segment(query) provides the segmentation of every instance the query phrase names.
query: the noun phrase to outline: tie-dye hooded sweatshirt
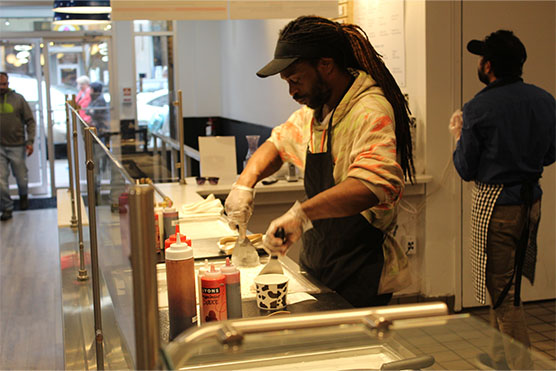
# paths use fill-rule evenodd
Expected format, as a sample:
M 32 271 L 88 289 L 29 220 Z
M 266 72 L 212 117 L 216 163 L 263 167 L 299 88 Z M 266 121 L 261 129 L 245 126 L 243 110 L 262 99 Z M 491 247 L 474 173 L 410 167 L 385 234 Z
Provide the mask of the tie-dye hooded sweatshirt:
M 397 220 L 397 206 L 404 189 L 403 172 L 397 160 L 394 114 L 393 108 L 384 95 L 382 90 L 370 76 L 362 71 L 352 71 L 357 77 L 333 113 L 332 132 L 332 156 L 335 164 L 333 174 L 336 184 L 340 183 L 349 177 L 358 179 L 374 193 L 379 200 L 379 204 L 360 213 L 374 226 L 386 234 L 384 246 L 386 272 L 382 273 L 397 275 L 399 270 L 407 268 L 407 258 L 391 234 Z M 271 136 L 268 140 L 276 146 L 282 160 L 292 163 L 304 171 L 307 148 L 312 153 L 325 152 L 327 147 L 327 129 L 331 113 L 320 122 L 315 118 L 313 109 L 304 106 L 292 114 L 286 122 L 273 129 Z M 409 283 L 395 285 L 397 290 Z M 393 259 L 397 262 L 393 267 L 389 267 Z

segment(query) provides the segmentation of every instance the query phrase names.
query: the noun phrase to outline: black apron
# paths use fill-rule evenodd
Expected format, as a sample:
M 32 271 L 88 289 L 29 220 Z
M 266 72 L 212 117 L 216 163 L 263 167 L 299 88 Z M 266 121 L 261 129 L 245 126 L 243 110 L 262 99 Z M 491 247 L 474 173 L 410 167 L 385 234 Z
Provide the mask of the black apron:
M 325 219 L 313 221 L 313 228 L 303 234 L 303 246 L 300 257 L 301 264 L 308 272 L 330 288 L 334 290 L 355 307 L 363 307 L 388 304 L 393 294 L 377 295 L 384 259 L 382 247 L 384 240 L 384 233 L 371 225 L 360 213 L 354 216 Z M 332 156 L 332 127 L 333 111 L 328 125 L 327 142 L 327 151 L 320 153 L 312 153 L 307 149 L 304 179 L 305 189 L 308 199 L 334 186 L 335 182 L 333 175 L 334 163 Z

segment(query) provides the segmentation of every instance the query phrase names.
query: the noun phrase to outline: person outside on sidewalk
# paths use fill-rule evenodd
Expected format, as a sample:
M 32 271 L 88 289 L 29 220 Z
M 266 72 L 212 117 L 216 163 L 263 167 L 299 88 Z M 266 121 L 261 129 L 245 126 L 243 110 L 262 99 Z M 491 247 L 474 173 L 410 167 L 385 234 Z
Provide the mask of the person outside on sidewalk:
M 24 97 L 9 88 L 8 74 L 0 71 L 0 209 L 2 213 L 0 220 L 5 221 L 11 219 L 14 205 L 9 193 L 9 181 L 10 167 L 17 182 L 19 194 L 19 205 L 21 210 L 26 210 L 28 206 L 28 170 L 26 164 L 26 157 L 31 155 L 34 149 L 33 144 L 35 136 L 36 123 L 29 105 Z

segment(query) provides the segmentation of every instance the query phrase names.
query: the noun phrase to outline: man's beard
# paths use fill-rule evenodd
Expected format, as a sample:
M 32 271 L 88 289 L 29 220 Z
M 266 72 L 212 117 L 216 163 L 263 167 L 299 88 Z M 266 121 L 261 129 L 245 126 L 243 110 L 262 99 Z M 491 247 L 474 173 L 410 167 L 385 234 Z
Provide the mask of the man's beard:
M 478 69 L 478 77 L 480 81 L 486 85 L 489 85 L 490 83 L 488 76 L 485 74 L 484 70 L 484 66 L 481 62 L 481 64 Z
M 302 97 L 298 96 L 294 96 L 294 99 L 297 100 L 301 98 L 307 98 L 307 102 L 305 104 L 312 109 L 316 110 L 324 106 L 324 105 L 329 99 L 331 95 L 331 90 L 326 84 L 319 73 L 317 73 L 317 80 L 307 95 Z

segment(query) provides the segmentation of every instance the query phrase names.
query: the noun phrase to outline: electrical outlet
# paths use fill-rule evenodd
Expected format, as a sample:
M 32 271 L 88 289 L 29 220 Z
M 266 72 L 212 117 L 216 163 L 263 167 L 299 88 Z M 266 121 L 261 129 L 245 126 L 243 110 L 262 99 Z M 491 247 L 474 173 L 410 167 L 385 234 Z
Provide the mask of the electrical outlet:
M 416 240 L 415 236 L 411 235 L 404 235 L 402 238 L 402 248 L 406 250 L 405 251 L 406 255 L 412 255 L 416 253 Z

